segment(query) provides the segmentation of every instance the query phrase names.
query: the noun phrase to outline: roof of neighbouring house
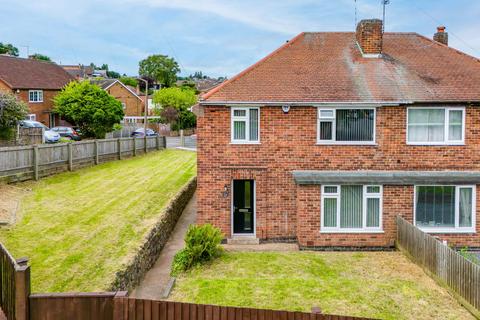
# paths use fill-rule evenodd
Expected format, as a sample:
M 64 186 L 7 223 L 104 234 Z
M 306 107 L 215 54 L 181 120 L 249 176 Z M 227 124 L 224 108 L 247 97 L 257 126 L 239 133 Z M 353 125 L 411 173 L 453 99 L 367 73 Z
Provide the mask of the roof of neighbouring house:
M 383 54 L 381 58 L 371 58 L 363 57 L 355 40 L 355 33 L 349 32 L 310 32 L 300 34 L 266 57 L 244 71 L 202 96 L 201 104 L 246 102 L 257 103 L 268 102 L 289 103 L 330 103 L 353 102 L 357 103 L 380 102 L 404 103 L 423 102 L 480 102 L 480 60 L 415 33 L 384 33 Z
M 59 90 L 75 78 L 66 72 L 62 67 L 54 63 L 30 59 L 21 58 L 4 55 L 0 55 L 0 79 L 13 89 L 34 89 Z
M 62 65 L 61 67 L 71 75 L 74 77 L 79 78 L 84 78 L 88 77 L 92 75 L 94 70 L 91 66 L 77 65 Z

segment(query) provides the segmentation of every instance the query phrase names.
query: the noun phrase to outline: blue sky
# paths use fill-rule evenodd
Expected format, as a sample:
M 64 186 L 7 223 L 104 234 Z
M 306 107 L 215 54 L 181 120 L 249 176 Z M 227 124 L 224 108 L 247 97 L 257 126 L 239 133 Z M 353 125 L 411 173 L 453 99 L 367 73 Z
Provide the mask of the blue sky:
M 68 64 L 108 63 L 112 70 L 133 75 L 138 72 L 138 61 L 151 54 L 160 53 L 175 57 L 179 62 L 184 76 L 199 70 L 209 75 L 231 77 L 269 53 L 301 31 L 352 31 L 354 27 L 354 0 L 283 0 L 269 1 L 241 0 L 79 0 L 74 1 L 60 0 L 0 0 L 0 42 L 12 43 L 19 48 L 22 56 L 27 56 L 27 45 L 30 53 L 39 52 L 52 57 L 57 63 Z M 446 24 L 452 46 L 480 58 L 480 1 L 464 0 L 392 0 L 387 8 L 386 31 L 413 31 L 431 37 L 439 24 Z M 357 0 L 359 19 L 381 17 L 381 0 Z

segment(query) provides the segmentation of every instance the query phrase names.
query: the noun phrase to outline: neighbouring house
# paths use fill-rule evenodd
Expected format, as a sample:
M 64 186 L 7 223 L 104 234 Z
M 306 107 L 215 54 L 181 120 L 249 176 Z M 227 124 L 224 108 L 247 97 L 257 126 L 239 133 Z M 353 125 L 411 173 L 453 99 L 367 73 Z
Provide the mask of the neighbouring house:
M 133 88 L 127 86 L 117 79 L 106 79 L 104 80 L 91 80 L 91 82 L 97 85 L 111 95 L 121 102 L 124 110 L 125 116 L 125 120 L 128 122 L 137 122 L 135 117 L 141 117 L 145 109 L 143 99 L 137 94 Z M 128 121 L 131 120 L 136 120 L 134 121 Z
M 74 79 L 61 67 L 52 62 L 48 62 L 32 59 L 21 58 L 4 55 L 0 55 L 0 90 L 11 92 L 15 94 L 22 100 L 28 104 L 29 110 L 28 119 L 39 121 L 50 127 L 66 124 L 53 112 L 53 99 L 65 85 Z
M 218 86 L 225 81 L 225 78 L 212 78 L 206 77 L 208 78 L 196 79 L 198 78 L 183 80 L 177 80 L 176 85 L 180 87 L 186 85 L 194 83 L 193 84 L 193 85 L 197 91 L 201 94 L 203 94 L 209 91 Z
M 318 248 L 383 248 L 392 246 L 396 235 L 395 216 L 401 215 L 422 229 L 456 246 L 480 247 L 480 93 L 480 60 L 447 46 L 448 38 L 444 27 L 440 27 L 433 40 L 415 33 L 382 33 L 382 20 L 361 20 L 355 32 L 303 32 L 257 63 L 203 96 L 197 109 L 198 119 L 198 223 L 211 223 L 220 228 L 228 239 L 248 241 L 297 240 L 301 247 Z
M 84 80 L 93 77 L 94 71 L 95 71 L 93 67 L 91 66 L 87 66 L 79 64 L 80 65 L 62 65 L 61 67 L 77 80 Z

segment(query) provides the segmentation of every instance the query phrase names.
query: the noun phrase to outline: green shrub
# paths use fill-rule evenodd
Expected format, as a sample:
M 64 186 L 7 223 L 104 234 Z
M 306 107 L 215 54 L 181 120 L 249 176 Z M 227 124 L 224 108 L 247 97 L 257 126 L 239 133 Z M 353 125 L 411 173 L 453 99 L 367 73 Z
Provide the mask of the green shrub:
M 480 260 L 477 255 L 471 252 L 470 252 L 468 247 L 463 247 L 458 253 L 466 259 L 476 264 L 480 265 Z
M 203 225 L 191 225 L 189 228 L 185 237 L 185 247 L 176 254 L 173 260 L 172 267 L 172 275 L 176 275 L 189 269 L 196 265 L 209 261 L 220 255 L 222 251 L 220 244 L 223 238 L 223 236 L 220 229 L 216 228 L 209 224 Z

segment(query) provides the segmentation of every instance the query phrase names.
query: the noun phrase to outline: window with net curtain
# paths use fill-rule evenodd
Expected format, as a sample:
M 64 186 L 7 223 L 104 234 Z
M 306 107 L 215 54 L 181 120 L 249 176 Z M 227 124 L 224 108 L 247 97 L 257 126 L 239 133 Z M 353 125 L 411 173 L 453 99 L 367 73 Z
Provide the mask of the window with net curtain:
M 408 108 L 408 143 L 415 143 L 436 144 L 449 143 L 461 143 L 463 140 L 464 122 L 463 124 L 464 114 L 464 109 L 456 108 Z
M 252 142 L 259 142 L 259 108 L 232 108 L 232 142 L 241 142 L 245 143 Z
M 342 109 L 319 109 L 318 114 L 318 139 L 320 143 L 325 142 L 374 142 L 375 114 L 375 109 Z
M 475 213 L 474 208 L 474 197 L 475 188 L 472 186 L 416 186 L 415 213 L 415 222 L 418 227 L 423 228 L 460 229 L 465 228 L 469 229 L 474 228 L 473 222 Z
M 356 230 L 366 230 L 381 229 L 381 186 L 347 185 L 339 186 L 324 186 L 322 190 L 322 202 L 323 219 L 322 228 L 324 231 L 333 230 L 342 230 L 346 232 Z

